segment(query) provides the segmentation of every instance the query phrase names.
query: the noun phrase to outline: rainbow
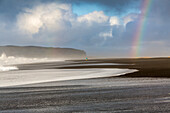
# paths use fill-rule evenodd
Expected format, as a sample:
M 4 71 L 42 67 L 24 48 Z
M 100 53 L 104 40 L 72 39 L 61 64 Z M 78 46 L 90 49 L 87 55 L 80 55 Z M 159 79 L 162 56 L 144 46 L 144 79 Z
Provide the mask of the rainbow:
M 151 7 L 151 5 L 153 1 L 154 0 L 143 0 L 142 5 L 142 12 L 139 18 L 139 19 L 136 31 L 133 39 L 132 50 L 132 57 L 139 57 L 140 55 L 140 44 L 142 40 L 144 34 L 147 18 L 148 14 L 149 16 L 149 11 Z

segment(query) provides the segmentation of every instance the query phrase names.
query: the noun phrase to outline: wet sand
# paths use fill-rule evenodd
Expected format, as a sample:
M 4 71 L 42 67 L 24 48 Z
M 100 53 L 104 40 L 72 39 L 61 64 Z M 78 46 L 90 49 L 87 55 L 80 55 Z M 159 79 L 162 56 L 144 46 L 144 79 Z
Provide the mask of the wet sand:
M 58 63 L 57 62 L 49 63 L 28 64 L 24 65 L 18 65 L 19 69 L 23 70 L 52 69 L 65 69 L 100 68 L 107 68 L 136 69 L 140 71 L 134 73 L 128 74 L 118 77 L 110 77 L 90 79 L 50 82 L 35 84 L 31 84 L 19 86 L 7 87 L 0 88 L 0 112 L 5 113 L 33 113 L 31 112 L 40 113 L 45 112 L 45 113 L 68 112 L 104 112 L 127 113 L 146 112 L 153 113 L 157 112 L 170 113 L 170 79 L 167 77 L 170 77 L 170 60 L 167 58 L 157 58 L 153 59 L 96 59 L 90 60 L 86 62 L 82 60 L 62 62 Z M 121 63 L 124 65 L 91 65 L 77 66 L 78 64 L 82 64 L 85 63 L 93 64 L 104 63 Z
M 77 80 L 57 82 L 44 83 L 21 86 L 10 88 L 0 88 L 0 105 L 1 113 L 43 113 L 70 112 L 92 112 L 90 113 L 99 112 L 104 112 L 127 113 L 145 112 L 154 113 L 170 113 L 170 79 L 150 78 L 111 78 L 109 79 L 105 78 L 103 79 L 97 79 Z

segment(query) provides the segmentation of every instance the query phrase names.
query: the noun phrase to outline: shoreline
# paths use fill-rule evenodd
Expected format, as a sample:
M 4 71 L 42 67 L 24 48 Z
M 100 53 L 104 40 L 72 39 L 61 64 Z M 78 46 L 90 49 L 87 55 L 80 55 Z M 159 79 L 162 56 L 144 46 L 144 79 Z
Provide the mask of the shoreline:
M 138 72 L 127 74 L 119 77 L 155 77 L 170 78 L 170 58 L 126 58 L 112 59 L 108 59 L 104 58 L 106 59 L 88 59 L 87 63 L 85 60 L 67 60 L 63 62 L 51 62 L 39 63 L 25 64 L 15 65 L 21 70 L 30 70 L 49 69 L 83 69 L 98 68 L 98 69 L 102 68 L 106 68 L 111 69 L 109 68 L 128 69 L 133 69 L 138 70 Z M 102 64 L 100 63 L 106 64 L 108 63 L 109 65 L 98 65 L 98 64 Z M 109 64 L 119 64 L 121 65 L 111 65 Z M 77 65 L 81 65 L 82 66 L 77 66 Z M 94 65 L 91 65 L 92 64 Z
M 92 62 L 90 61 L 94 62 L 95 61 L 97 63 L 113 63 L 124 64 L 128 64 L 126 65 L 122 65 L 104 66 L 91 66 L 75 67 L 77 66 L 71 68 L 73 69 L 74 68 L 80 69 L 81 68 L 96 68 L 94 67 L 101 68 L 111 68 L 128 69 L 134 69 L 138 70 L 138 72 L 130 73 L 119 77 L 157 77 L 170 78 L 170 58 L 119 58 L 117 59 L 92 59 L 88 61 Z M 82 62 L 82 60 L 79 60 L 75 61 L 74 59 L 74 62 Z M 66 68 L 68 67 L 64 67 L 62 68 Z
M 9 71 L 7 72 L 1 73 L 0 87 L 14 87 L 20 85 L 33 84 L 37 83 L 50 82 L 64 81 L 73 80 L 79 80 L 97 78 L 101 78 L 106 77 L 124 75 L 122 74 L 131 73 L 136 71 L 138 70 L 120 69 L 105 69 L 107 68 L 101 69 L 103 68 L 98 69 L 94 69 L 90 68 L 92 69 L 54 69 L 28 70 Z

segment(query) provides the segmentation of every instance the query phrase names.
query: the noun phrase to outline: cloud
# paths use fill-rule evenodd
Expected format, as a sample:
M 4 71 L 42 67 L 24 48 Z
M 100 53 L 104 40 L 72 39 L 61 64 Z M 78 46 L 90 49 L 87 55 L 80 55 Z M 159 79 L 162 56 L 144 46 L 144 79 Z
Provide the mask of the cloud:
M 114 16 L 113 15 L 110 19 L 110 24 L 111 26 L 118 25 L 121 23 L 118 21 L 120 21 L 118 17 Z
M 34 9 L 28 9 L 28 8 L 23 11 L 25 12 L 20 13 L 17 17 L 17 24 L 20 30 L 24 31 L 28 33 L 34 34 L 39 33 L 40 29 L 44 30 L 55 31 L 53 30 L 58 31 L 63 29 L 67 29 L 65 28 L 69 27 L 69 24 L 73 18 L 73 16 L 71 10 L 71 6 L 66 4 L 62 4 L 58 5 L 54 3 L 50 3 L 52 4 L 42 4 L 33 8 Z
M 131 13 L 129 14 L 124 17 L 123 16 L 123 21 L 125 27 L 127 23 L 132 22 L 136 20 L 138 18 L 139 14 Z
M 119 24 L 119 20 L 118 17 L 110 17 L 105 15 L 103 11 L 97 11 L 91 12 L 88 14 L 80 16 L 78 16 L 72 12 L 72 8 L 70 4 L 64 4 L 51 3 L 47 4 L 41 4 L 36 6 L 32 8 L 25 8 L 23 12 L 22 12 L 17 15 L 17 21 L 16 25 L 20 33 L 25 34 L 25 35 L 31 37 L 32 40 L 34 40 L 34 43 L 47 44 L 47 43 L 52 44 L 59 45 L 57 46 L 64 45 L 70 45 L 85 46 L 89 45 L 92 46 L 97 45 L 101 45 L 105 42 L 107 38 L 112 38 L 112 27 Z M 79 44 L 74 44 L 77 43 Z
M 78 21 L 80 22 L 84 22 L 88 24 L 91 24 L 95 22 L 96 23 L 106 23 L 107 22 L 109 17 L 105 15 L 103 11 L 96 11 L 92 12 L 88 14 L 78 17 Z
M 114 46 L 115 48 L 117 42 L 120 41 L 118 38 L 121 38 L 124 31 L 124 23 L 122 23 L 124 18 L 120 18 L 116 16 L 112 16 L 110 17 L 106 15 L 103 11 L 94 11 L 87 14 L 86 15 L 78 16 L 72 11 L 72 7 L 71 4 L 62 4 L 51 2 L 53 3 L 41 3 L 32 7 L 24 8 L 21 12 L 16 15 L 16 25 L 12 28 L 10 29 L 15 29 L 15 32 L 10 32 L 15 34 L 15 39 L 20 41 L 15 41 L 15 43 L 21 42 L 19 43 L 22 44 L 34 45 L 57 46 L 63 46 L 81 48 L 85 48 L 90 47 L 94 48 L 108 46 Z
M 110 31 L 105 32 L 101 32 L 99 35 L 99 36 L 104 38 L 105 41 L 108 37 L 111 38 L 113 37 L 112 33 L 112 29 L 110 29 Z

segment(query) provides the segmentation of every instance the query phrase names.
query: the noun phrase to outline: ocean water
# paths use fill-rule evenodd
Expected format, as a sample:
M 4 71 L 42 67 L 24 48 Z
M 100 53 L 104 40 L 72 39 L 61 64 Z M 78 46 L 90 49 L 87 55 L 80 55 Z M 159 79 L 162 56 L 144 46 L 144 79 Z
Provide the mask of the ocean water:
M 21 64 L 36 63 L 42 62 L 46 62 L 59 61 L 64 61 L 64 59 L 55 59 L 41 58 L 29 58 L 19 57 L 9 56 L 8 58 L 4 52 L 0 57 L 0 71 L 7 71 L 18 70 L 18 67 L 12 65 Z

